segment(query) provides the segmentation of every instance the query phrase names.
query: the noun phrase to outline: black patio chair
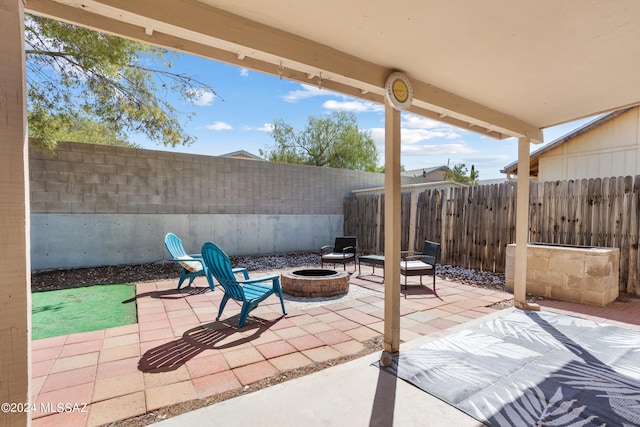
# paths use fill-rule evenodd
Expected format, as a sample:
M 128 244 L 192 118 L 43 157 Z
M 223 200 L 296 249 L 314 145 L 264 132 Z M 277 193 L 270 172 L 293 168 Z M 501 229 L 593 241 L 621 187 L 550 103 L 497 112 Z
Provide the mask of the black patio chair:
M 405 281 L 404 286 L 406 291 L 407 287 L 407 276 L 420 276 L 420 285 L 422 285 L 422 275 L 433 275 L 433 291 L 436 295 L 436 279 L 435 275 L 436 271 L 436 263 L 440 244 L 435 242 L 425 241 L 423 247 L 422 253 L 416 254 L 410 254 L 407 252 L 403 252 L 401 264 L 401 275 L 405 276 Z
M 328 245 L 324 246 L 320 249 L 321 261 L 321 266 L 324 267 L 324 263 L 338 264 L 342 264 L 345 271 L 346 271 L 346 264 L 352 262 L 354 263 L 354 273 L 356 270 L 356 237 L 350 236 L 343 237 L 336 237 L 335 240 L 334 245 Z

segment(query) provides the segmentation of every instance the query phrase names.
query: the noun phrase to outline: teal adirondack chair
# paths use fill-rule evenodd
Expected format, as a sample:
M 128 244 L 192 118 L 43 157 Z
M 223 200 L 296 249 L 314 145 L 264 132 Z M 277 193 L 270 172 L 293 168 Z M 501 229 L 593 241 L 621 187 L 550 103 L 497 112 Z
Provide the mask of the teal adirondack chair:
M 272 294 L 276 294 L 280 299 L 283 314 L 286 315 L 282 293 L 280 285 L 280 277 L 278 274 L 265 276 L 253 279 L 237 280 L 232 269 L 230 260 L 226 253 L 216 245 L 210 242 L 206 242 L 202 248 L 202 255 L 206 268 L 206 275 L 213 275 L 223 288 L 225 293 L 220 305 L 218 315 L 216 319 L 218 321 L 229 299 L 233 299 L 242 303 L 238 329 L 243 326 L 250 312 L 254 309 L 263 301 Z M 266 282 L 271 282 L 271 285 L 263 284 Z
M 176 235 L 172 233 L 168 233 L 165 237 L 165 246 L 174 261 L 182 267 L 181 275 L 176 289 L 180 289 L 185 279 L 189 279 L 188 287 L 190 286 L 195 278 L 199 276 L 206 276 L 211 291 L 214 291 L 214 283 L 210 275 L 206 275 L 206 265 L 202 262 L 202 258 L 201 254 L 187 254 L 180 238 Z M 244 268 L 237 268 L 232 270 L 235 273 L 243 273 L 245 278 L 249 279 L 248 271 Z

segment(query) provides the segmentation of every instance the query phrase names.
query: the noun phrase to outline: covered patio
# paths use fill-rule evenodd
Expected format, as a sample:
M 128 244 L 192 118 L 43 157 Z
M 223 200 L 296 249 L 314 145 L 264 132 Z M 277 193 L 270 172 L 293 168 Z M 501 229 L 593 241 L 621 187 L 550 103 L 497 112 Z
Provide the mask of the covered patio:
M 132 2 L 125 0 L 0 0 L 0 142 L 3 148 L 0 195 L 2 242 L 0 246 L 1 270 L 0 304 L 5 314 L 0 322 L 2 360 L 3 402 L 27 402 L 31 393 L 31 367 L 29 263 L 29 214 L 23 24 L 25 11 L 272 74 L 380 103 L 385 103 L 385 192 L 389 198 L 385 206 L 385 240 L 384 350 L 397 353 L 401 344 L 400 262 L 400 109 L 448 123 L 494 138 L 518 138 L 518 191 L 515 281 L 515 305 L 527 309 L 525 297 L 529 156 L 530 143 L 541 143 L 543 128 L 640 103 L 639 51 L 640 4 L 634 0 L 615 1 L 551 0 L 523 3 L 503 1 L 475 2 L 462 1 L 446 2 L 410 0 L 400 2 L 328 1 L 310 7 L 308 3 L 200 0 L 153 0 Z M 23 425 L 29 422 L 30 414 L 0 414 L 4 425 Z M 395 91 L 389 76 L 401 70 L 409 94 Z M 393 96 L 405 102 L 392 106 Z
M 351 294 L 332 301 L 305 302 L 286 300 L 288 315 L 283 318 L 278 299 L 272 296 L 254 312 L 255 316 L 241 329 L 236 328 L 240 306 L 232 302 L 218 322 L 215 318 L 222 294 L 219 289 L 210 293 L 206 280 L 200 276 L 192 289 L 175 290 L 176 279 L 139 283 L 137 287 L 138 323 L 109 329 L 35 340 L 32 349 L 32 392 L 37 411 L 32 414 L 34 426 L 60 425 L 95 426 L 111 423 L 118 425 L 157 423 L 175 426 L 243 425 L 250 418 L 253 425 L 343 425 L 346 420 L 355 425 L 423 425 L 426 416 L 432 426 L 460 425 L 480 425 L 477 420 L 453 406 L 374 366 L 384 328 L 384 287 L 379 268 L 375 276 L 372 266 L 362 266 L 362 272 L 351 277 Z M 402 349 L 414 348 L 424 343 L 465 330 L 481 322 L 505 316 L 514 310 L 512 294 L 439 278 L 437 282 L 439 299 L 414 277 L 400 300 Z M 616 301 L 605 308 L 555 301 L 541 301 L 543 312 L 561 313 L 640 331 L 640 300 Z M 56 405 L 71 402 L 80 403 L 80 410 L 56 413 Z

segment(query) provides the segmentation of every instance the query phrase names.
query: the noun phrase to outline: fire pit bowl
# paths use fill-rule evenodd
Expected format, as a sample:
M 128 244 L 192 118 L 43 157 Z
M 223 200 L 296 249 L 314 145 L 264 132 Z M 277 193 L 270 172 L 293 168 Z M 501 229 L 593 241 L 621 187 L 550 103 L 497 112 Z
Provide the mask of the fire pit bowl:
M 349 274 L 345 272 L 339 272 L 335 270 L 325 269 L 305 269 L 282 273 L 281 277 L 281 283 L 282 291 L 286 294 L 297 297 L 331 297 L 346 294 L 349 289 Z

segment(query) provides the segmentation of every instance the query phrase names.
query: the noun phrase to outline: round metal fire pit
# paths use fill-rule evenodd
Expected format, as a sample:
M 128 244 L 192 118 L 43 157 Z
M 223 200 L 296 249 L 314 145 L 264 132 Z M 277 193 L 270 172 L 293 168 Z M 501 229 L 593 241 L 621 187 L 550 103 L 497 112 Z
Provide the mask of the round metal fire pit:
M 329 297 L 346 294 L 349 288 L 349 274 L 345 272 L 339 272 L 335 270 L 323 269 L 305 269 L 286 272 L 281 275 L 281 283 L 282 291 L 289 295 L 297 297 Z

